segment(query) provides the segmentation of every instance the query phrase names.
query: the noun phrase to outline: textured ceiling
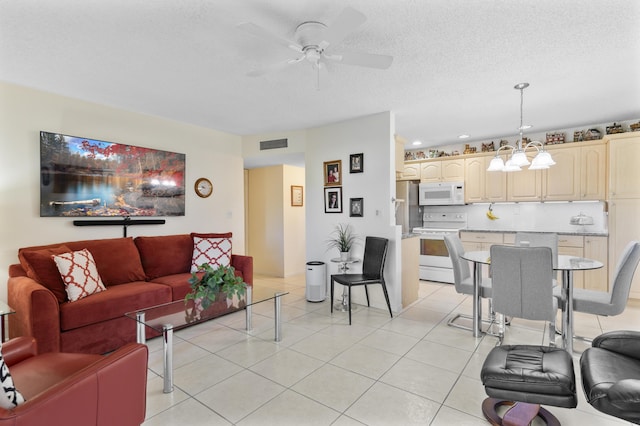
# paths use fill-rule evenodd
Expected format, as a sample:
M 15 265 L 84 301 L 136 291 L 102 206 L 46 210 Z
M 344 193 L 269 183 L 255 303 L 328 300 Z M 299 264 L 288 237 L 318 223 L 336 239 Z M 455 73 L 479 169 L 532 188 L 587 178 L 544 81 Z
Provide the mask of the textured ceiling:
M 640 0 L 215 0 L 0 0 L 0 80 L 241 135 L 307 128 L 388 110 L 396 114 L 396 132 L 407 140 L 423 140 L 425 146 L 458 143 L 458 134 L 471 134 L 471 141 L 516 134 L 519 123 L 519 92 L 512 88 L 517 82 L 530 82 L 524 97 L 525 123 L 532 124 L 537 132 L 593 124 L 640 118 Z M 262 77 L 247 77 L 249 71 L 296 56 L 294 51 L 239 30 L 236 25 L 247 20 L 286 38 L 292 38 L 297 24 L 311 20 L 329 24 L 348 5 L 366 15 L 367 21 L 334 47 L 334 51 L 362 51 L 394 56 L 393 64 L 387 71 L 337 64 L 320 74 L 320 91 L 316 87 L 316 73 L 305 60 Z

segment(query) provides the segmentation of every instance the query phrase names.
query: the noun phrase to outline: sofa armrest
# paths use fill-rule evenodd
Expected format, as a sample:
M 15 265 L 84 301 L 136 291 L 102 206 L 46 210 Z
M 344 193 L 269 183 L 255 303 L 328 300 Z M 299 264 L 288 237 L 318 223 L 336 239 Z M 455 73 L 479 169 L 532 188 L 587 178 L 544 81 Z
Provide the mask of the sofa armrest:
M 6 363 L 9 367 L 37 354 L 37 344 L 35 338 L 28 336 L 23 336 L 14 338 L 2 344 L 2 356 Z
M 636 359 L 640 360 L 640 332 L 636 331 L 622 330 L 603 333 L 595 338 L 592 343 L 592 347 L 598 347 Z
M 609 402 L 620 410 L 629 412 L 630 411 L 637 412 L 640 408 L 640 403 L 638 400 L 638 395 L 640 395 L 640 380 L 634 379 L 624 379 L 613 384 L 608 390 L 607 395 Z
M 60 317 L 58 300 L 52 292 L 29 277 L 23 276 L 9 277 L 7 290 L 8 304 L 16 312 L 8 316 L 10 337 L 29 336 L 35 338 L 38 343 L 39 353 L 60 351 Z
M 107 425 L 138 426 L 144 422 L 146 409 L 146 396 L 148 349 L 144 344 L 130 343 L 70 376 L 11 410 L 0 409 L 0 425 L 29 425 L 56 424 L 72 426 L 88 425 L 109 426 Z
M 253 257 L 249 256 L 232 254 L 231 261 L 231 265 L 237 270 L 242 272 L 244 282 L 249 285 L 253 285 Z

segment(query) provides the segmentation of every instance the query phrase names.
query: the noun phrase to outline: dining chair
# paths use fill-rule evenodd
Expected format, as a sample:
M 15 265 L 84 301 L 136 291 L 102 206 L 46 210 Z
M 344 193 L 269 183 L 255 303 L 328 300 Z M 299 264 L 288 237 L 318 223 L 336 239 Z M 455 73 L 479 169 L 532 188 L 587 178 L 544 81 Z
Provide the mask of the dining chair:
M 616 267 L 610 291 L 606 292 L 575 288 L 573 290 L 573 311 L 605 316 L 613 316 L 621 314 L 624 310 L 626 306 L 635 272 L 640 261 L 640 242 L 636 241 L 630 241 L 623 251 L 619 261 Z M 564 303 L 564 299 L 562 293 L 558 287 L 554 291 L 554 296 L 558 299 L 560 303 Z M 573 336 L 576 338 L 586 341 L 591 341 L 591 339 L 581 336 Z
M 500 322 L 498 334 L 500 345 L 504 337 L 504 316 L 533 320 L 540 320 L 549 322 L 549 346 L 555 346 L 555 321 L 558 303 L 553 294 L 553 274 L 552 251 L 550 247 L 516 247 L 495 245 L 490 248 L 492 271 L 492 292 L 493 308 L 500 316 Z
M 474 285 L 474 281 L 470 271 L 469 262 L 460 257 L 464 252 L 464 247 L 458 235 L 444 235 L 444 239 L 453 267 L 455 288 L 458 293 L 468 295 L 473 295 Z M 472 327 L 456 323 L 456 320 L 460 318 L 467 319 L 473 319 L 472 315 L 458 313 L 449 320 L 447 325 L 458 328 L 473 331 Z M 492 287 L 490 278 L 483 278 L 479 290 L 479 294 L 481 298 L 491 298 Z M 483 322 L 491 322 L 491 318 L 488 320 L 483 320 Z M 481 311 L 477 314 L 481 317 Z M 494 311 L 490 307 L 490 312 Z
M 557 267 L 558 251 L 558 234 L 550 232 L 516 232 L 515 239 L 515 245 L 518 246 L 541 247 L 550 247 L 552 251 L 552 256 L 553 266 Z M 554 280 L 557 280 L 557 271 L 553 272 Z
M 364 286 L 367 303 L 367 306 L 370 306 L 368 290 L 368 285 L 373 284 L 381 284 L 391 318 L 393 317 L 386 285 L 384 278 L 384 269 L 386 256 L 388 248 L 388 239 L 379 237 L 367 236 L 365 240 L 365 246 L 363 258 L 362 274 L 335 274 L 331 275 L 331 301 L 333 301 L 334 295 L 334 282 L 348 287 L 348 302 L 349 322 L 350 326 L 352 321 L 351 308 L 351 287 L 356 286 Z M 333 312 L 333 302 L 331 305 L 331 312 Z

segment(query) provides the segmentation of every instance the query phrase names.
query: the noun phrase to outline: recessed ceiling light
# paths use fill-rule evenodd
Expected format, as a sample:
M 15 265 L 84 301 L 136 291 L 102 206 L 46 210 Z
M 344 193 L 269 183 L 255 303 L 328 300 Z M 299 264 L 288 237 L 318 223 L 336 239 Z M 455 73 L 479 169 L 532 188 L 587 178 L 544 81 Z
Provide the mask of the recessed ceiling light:
M 459 135 L 458 138 L 461 139 L 465 139 L 470 137 L 470 135 L 466 134 L 461 134 L 463 135 Z
M 533 127 L 532 125 L 525 125 L 527 124 L 523 125 L 518 129 L 521 130 L 525 130 L 529 129 Z
M 418 140 L 414 141 L 413 140 L 412 145 L 416 146 L 421 145 L 422 145 L 422 142 Z

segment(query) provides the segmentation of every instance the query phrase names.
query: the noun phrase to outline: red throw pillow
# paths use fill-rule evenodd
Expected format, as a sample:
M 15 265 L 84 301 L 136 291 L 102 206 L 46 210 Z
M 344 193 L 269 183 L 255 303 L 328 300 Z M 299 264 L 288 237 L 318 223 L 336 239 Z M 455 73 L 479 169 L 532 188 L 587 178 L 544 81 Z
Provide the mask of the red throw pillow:
M 69 301 L 73 302 L 96 293 L 106 290 L 98 272 L 95 262 L 91 253 L 86 249 L 83 250 L 51 256 L 56 264 L 62 278 Z
M 232 247 L 231 232 L 222 234 L 205 234 L 191 233 L 194 242 L 192 259 L 191 272 L 197 271 L 198 267 L 204 263 L 207 263 L 214 268 L 221 266 L 229 266 L 231 262 Z
M 37 250 L 19 250 L 19 258 L 24 269 L 28 277 L 36 281 L 51 291 L 55 296 L 59 303 L 65 302 L 67 298 L 65 287 L 57 267 L 51 256 L 58 255 L 73 251 L 64 244 L 58 247 L 48 248 L 44 248 Z
M 193 248 L 193 240 L 189 234 L 178 234 L 178 235 L 143 237 L 136 237 L 134 241 L 138 249 L 147 280 L 152 280 L 155 278 L 182 273 L 188 273 L 190 270 Z

